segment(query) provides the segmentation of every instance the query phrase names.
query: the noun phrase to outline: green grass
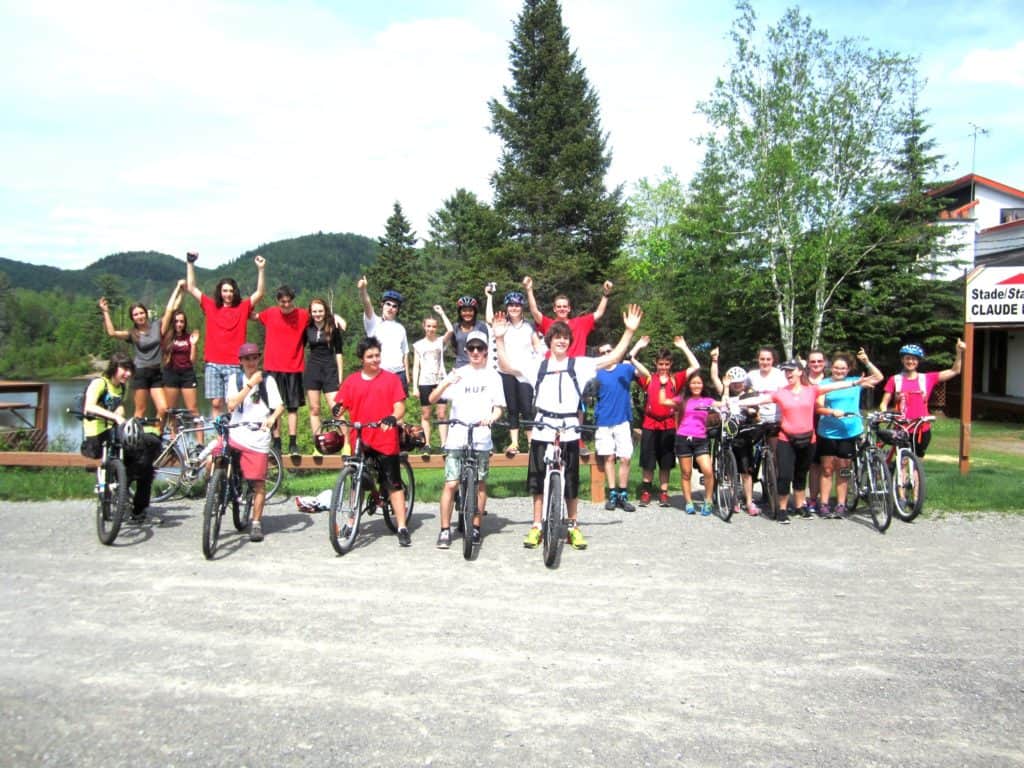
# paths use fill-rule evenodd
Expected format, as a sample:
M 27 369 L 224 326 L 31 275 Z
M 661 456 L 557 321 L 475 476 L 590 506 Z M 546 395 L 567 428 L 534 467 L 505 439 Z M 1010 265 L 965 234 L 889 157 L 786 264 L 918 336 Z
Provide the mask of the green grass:
M 933 424 L 934 436 L 925 461 L 927 478 L 925 515 L 986 512 L 1024 513 L 1024 425 L 977 421 L 973 426 L 970 471 L 966 476 L 960 475 L 958 462 L 959 440 L 959 420 L 940 418 Z M 36 469 L 0 467 L 0 498 L 13 501 L 76 498 L 87 498 L 93 494 L 94 473 L 79 469 Z M 335 472 L 300 471 L 285 473 L 284 490 L 289 495 L 314 495 L 332 486 L 336 476 Z M 490 470 L 489 493 L 496 498 L 525 496 L 525 469 L 498 468 Z M 417 472 L 417 500 L 425 502 L 436 502 L 440 494 L 443 475 L 440 468 Z M 641 472 L 634 461 L 631 490 L 638 486 Z M 581 474 L 581 489 L 585 496 L 590 485 L 585 469 Z M 672 493 L 678 493 L 678 471 L 672 473 Z M 304 442 L 300 427 L 300 446 Z

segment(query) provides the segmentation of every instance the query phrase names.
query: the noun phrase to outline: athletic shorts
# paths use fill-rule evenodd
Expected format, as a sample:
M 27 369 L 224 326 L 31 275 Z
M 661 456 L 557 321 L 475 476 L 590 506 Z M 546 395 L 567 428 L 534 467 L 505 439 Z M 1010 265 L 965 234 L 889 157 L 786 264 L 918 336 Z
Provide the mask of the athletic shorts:
M 463 458 L 466 454 L 466 449 L 445 450 L 445 467 L 444 478 L 446 482 L 458 481 L 461 476 Z M 474 451 L 477 461 L 477 479 L 485 482 L 488 476 L 490 452 L 482 450 Z
M 385 493 L 389 494 L 396 490 L 404 490 L 404 485 L 401 479 L 401 472 L 399 454 L 390 455 L 385 454 L 368 447 L 364 447 L 364 456 L 375 459 L 379 469 L 378 474 L 378 483 Z
M 240 465 L 243 477 L 247 480 L 252 481 L 258 481 L 266 479 L 268 465 L 268 454 L 251 450 L 232 440 L 229 440 L 230 447 L 240 452 Z
M 297 372 L 286 372 L 268 371 L 267 374 L 275 380 L 285 408 L 289 411 L 295 411 L 306 402 L 303 389 L 302 374 Z
M 701 438 L 685 436 L 676 434 L 674 441 L 674 453 L 677 458 L 692 457 L 697 457 L 709 454 L 709 442 L 707 438 Z
M 856 442 L 857 438 L 834 439 L 823 437 L 819 435 L 817 444 L 818 448 L 817 456 L 822 457 L 836 457 L 842 459 L 852 459 L 855 452 Z
M 309 361 L 303 374 L 303 387 L 305 391 L 314 391 L 330 393 L 336 393 L 340 385 L 336 362 L 332 360 L 327 363 L 320 363 Z
M 152 388 L 161 388 L 164 386 L 161 368 L 158 366 L 150 366 L 148 367 L 136 367 L 131 379 L 133 389 L 140 390 L 148 390 Z
M 193 389 L 197 387 L 197 379 L 194 368 L 183 369 L 179 370 L 170 368 L 163 368 L 163 381 L 165 387 L 177 389 Z
M 595 433 L 595 451 L 598 456 L 608 456 L 613 455 L 618 458 L 627 460 L 631 458 L 633 453 L 632 430 L 631 424 L 627 421 L 613 426 L 603 427 L 598 427 Z
M 534 416 L 533 399 L 533 386 L 527 382 L 520 382 L 516 377 L 509 374 L 500 373 L 506 404 L 506 421 L 510 429 L 518 429 L 520 425 L 520 419 L 533 420 Z
M 209 400 L 226 398 L 228 381 L 234 378 L 236 374 L 241 372 L 241 367 L 237 365 L 213 363 L 207 362 L 204 367 L 204 387 L 205 397 Z
M 418 396 L 421 407 L 429 407 L 435 404 L 430 404 L 429 396 L 438 385 L 418 385 Z M 443 405 L 444 401 L 439 401 L 437 405 Z
M 563 477 L 565 488 L 565 498 L 570 499 L 578 498 L 579 492 L 579 440 L 563 441 L 561 445 L 563 464 Z M 527 482 L 527 492 L 532 495 L 543 495 L 544 480 L 546 472 L 544 457 L 547 448 L 550 443 L 534 440 L 530 444 L 529 460 Z
M 659 430 L 643 429 L 641 435 L 640 460 L 642 469 L 646 471 L 653 471 L 657 466 L 666 471 L 672 469 L 676 462 L 674 451 L 675 432 L 671 429 Z
M 390 371 L 399 377 L 406 397 L 408 397 L 409 393 L 409 386 L 405 371 L 404 369 L 400 369 L 395 371 Z

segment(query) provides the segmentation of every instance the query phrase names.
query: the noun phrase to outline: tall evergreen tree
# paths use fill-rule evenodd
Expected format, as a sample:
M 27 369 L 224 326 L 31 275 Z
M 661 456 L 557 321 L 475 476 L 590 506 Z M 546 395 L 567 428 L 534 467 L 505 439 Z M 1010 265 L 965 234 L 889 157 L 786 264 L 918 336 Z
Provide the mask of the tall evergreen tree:
M 623 242 L 625 219 L 620 187 L 608 192 L 604 179 L 610 163 L 607 139 L 600 126 L 598 97 L 572 49 L 558 0 L 525 0 L 510 45 L 512 85 L 504 89 L 505 104 L 491 100 L 492 132 L 499 136 L 504 145 L 498 168 L 491 180 L 495 195 L 495 210 L 505 219 L 510 239 L 508 261 L 535 278 L 540 299 L 545 300 L 560 290 L 570 294 L 581 307 L 594 298 Z
M 372 298 L 375 306 L 381 292 L 386 289 L 398 290 L 406 300 L 401 311 L 407 327 L 416 322 L 407 318 L 418 318 L 425 306 L 419 297 L 420 289 L 424 282 L 425 275 L 416 269 L 418 253 L 416 247 L 417 237 L 403 211 L 400 203 L 396 201 L 393 206 L 393 210 L 386 222 L 384 235 L 378 238 L 379 248 L 375 264 L 366 271 Z

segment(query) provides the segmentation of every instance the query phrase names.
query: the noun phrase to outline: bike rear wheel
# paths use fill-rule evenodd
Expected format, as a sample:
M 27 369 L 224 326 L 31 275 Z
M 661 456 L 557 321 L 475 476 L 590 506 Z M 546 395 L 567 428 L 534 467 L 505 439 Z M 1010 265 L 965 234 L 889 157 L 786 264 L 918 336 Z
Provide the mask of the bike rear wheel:
M 162 502 L 171 498 L 178 492 L 182 482 L 182 476 L 187 466 L 187 460 L 179 444 L 166 436 L 162 441 L 161 452 L 153 463 L 154 473 L 151 495 L 153 502 Z
M 911 522 L 919 515 L 923 508 L 925 496 L 925 477 L 923 465 L 920 458 L 909 448 L 899 448 L 896 453 L 894 466 L 892 470 L 892 491 L 895 515 L 904 522 Z
M 720 442 L 718 446 L 715 467 L 715 512 L 724 522 L 729 522 L 739 497 L 739 486 L 740 480 L 735 456 L 729 446 L 723 446 Z
M 474 552 L 473 535 L 473 520 L 477 512 L 477 498 L 475 477 L 470 476 L 475 473 L 475 469 L 470 471 L 464 471 L 459 488 L 460 501 L 459 510 L 459 519 L 462 527 L 463 537 L 463 555 L 466 560 L 471 560 Z
M 271 450 L 268 455 L 268 459 L 267 472 L 265 480 L 265 502 L 269 503 L 277 493 L 281 485 L 284 474 L 284 471 L 281 456 L 277 451 Z M 280 501 L 284 501 L 283 497 Z
M 546 507 L 544 511 L 543 532 L 543 552 L 545 565 L 550 568 L 557 568 L 559 564 L 566 534 L 562 521 L 563 489 L 561 475 L 554 474 L 549 477 L 548 495 Z
M 356 476 L 354 467 L 349 466 L 343 468 L 338 476 L 332 496 L 328 519 L 328 531 L 331 544 L 338 555 L 343 555 L 349 552 L 354 545 L 357 536 L 364 503 L 364 495 L 361 479 Z
M 400 475 L 405 491 L 406 516 L 407 526 L 412 517 L 415 499 L 415 477 L 407 456 L 403 454 L 399 458 Z M 390 496 L 382 493 L 384 502 L 382 511 L 385 523 L 391 531 L 397 533 L 398 527 L 390 501 Z
M 761 471 L 762 494 L 764 503 L 769 516 L 774 520 L 779 518 L 778 469 L 774 450 L 766 446 L 763 453 Z
M 203 528 L 202 549 L 205 559 L 212 559 L 216 551 L 222 516 L 227 506 L 228 483 L 227 470 L 223 467 L 218 467 L 214 471 L 208 483 L 203 515 Z
M 866 474 L 869 510 L 876 529 L 881 533 L 885 532 L 891 523 L 894 504 L 891 492 L 891 483 L 887 467 L 882 456 L 873 451 L 868 454 Z
M 126 468 L 120 459 L 113 458 L 108 460 L 103 472 L 103 488 L 97 492 L 98 496 L 96 516 L 97 533 L 100 542 L 105 545 L 112 545 L 118 534 L 128 505 L 128 486 Z
M 850 514 L 854 513 L 857 508 L 862 494 L 862 490 L 865 486 L 866 482 L 866 475 L 864 469 L 864 465 L 866 460 L 862 451 L 858 450 L 849 469 L 850 474 L 847 495 L 847 509 Z
M 236 530 L 240 532 L 245 531 L 251 521 L 254 493 L 251 482 L 238 477 L 239 486 L 244 489 L 241 502 L 235 501 L 232 508 L 233 514 L 233 522 Z

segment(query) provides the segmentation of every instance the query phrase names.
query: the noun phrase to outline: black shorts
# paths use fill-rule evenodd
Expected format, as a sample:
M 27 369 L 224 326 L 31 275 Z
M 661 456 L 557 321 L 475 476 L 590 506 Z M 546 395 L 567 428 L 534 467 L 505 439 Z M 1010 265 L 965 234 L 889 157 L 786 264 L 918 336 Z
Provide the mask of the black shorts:
M 674 450 L 675 442 L 675 433 L 673 429 L 657 430 L 643 429 L 641 435 L 640 460 L 642 471 L 653 471 L 657 466 L 664 470 L 669 470 L 673 468 L 676 462 Z
M 150 366 L 148 367 L 136 367 L 131 379 L 133 389 L 140 390 L 148 390 L 154 388 L 161 388 L 164 386 L 161 368 L 158 366 Z
M 304 390 L 331 393 L 337 392 L 340 385 L 336 363 L 333 359 L 328 362 L 307 361 L 307 365 L 302 377 Z
M 432 405 L 429 400 L 429 396 L 437 386 L 435 385 L 419 385 L 418 390 L 419 402 L 422 407 L 428 407 Z M 441 405 L 445 404 L 441 400 L 436 404 Z
M 197 387 L 197 379 L 194 368 L 191 368 L 179 370 L 170 368 L 164 368 L 162 373 L 164 386 L 169 388 L 184 389 L 192 389 Z
M 302 385 L 302 379 L 303 375 L 297 372 L 274 372 L 268 371 L 267 374 L 273 378 L 277 384 L 278 389 L 285 407 L 289 411 L 295 411 L 306 402 Z
M 564 491 L 566 499 L 576 499 L 579 495 L 579 440 L 563 441 L 561 445 L 563 464 Z M 530 443 L 530 447 L 527 482 L 527 492 L 532 495 L 542 495 L 546 470 L 544 456 L 549 443 L 534 440 Z
M 534 416 L 533 399 L 533 386 L 527 382 L 520 382 L 516 377 L 509 374 L 500 373 L 506 402 L 506 420 L 510 429 L 518 429 L 520 425 L 520 419 L 533 420 Z
M 817 455 L 820 457 L 836 457 L 842 459 L 852 459 L 854 455 L 856 447 L 856 438 L 836 439 L 823 437 L 818 435 L 818 450 Z
M 404 490 L 404 485 L 401 478 L 400 458 L 398 454 L 391 455 L 385 454 L 368 447 L 364 447 L 365 457 L 374 459 L 378 468 L 378 483 L 385 493 L 389 494 L 396 490 Z
M 709 440 L 705 438 L 689 437 L 676 434 L 674 441 L 674 453 L 677 458 L 696 457 L 709 454 Z

